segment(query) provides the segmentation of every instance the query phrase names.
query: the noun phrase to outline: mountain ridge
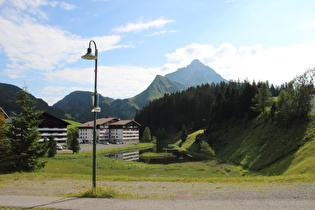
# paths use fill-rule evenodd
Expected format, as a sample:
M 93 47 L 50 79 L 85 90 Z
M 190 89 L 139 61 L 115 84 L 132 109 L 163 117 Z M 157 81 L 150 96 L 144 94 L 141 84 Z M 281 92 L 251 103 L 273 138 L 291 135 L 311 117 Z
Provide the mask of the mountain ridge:
M 184 87 L 160 75 L 157 75 L 150 85 L 149 85 L 147 89 L 142 92 L 134 97 L 130 98 L 129 100 L 137 104 L 138 108 L 141 108 L 148 103 L 153 100 L 162 97 L 165 93 L 169 93 L 179 91 L 183 89 Z
M 133 119 L 137 111 L 154 99 L 162 97 L 166 94 L 184 90 L 191 86 L 195 86 L 213 82 L 228 81 L 224 79 L 212 69 L 196 59 L 191 62 L 191 64 L 186 67 L 180 68 L 176 71 L 165 76 L 157 75 L 151 83 L 145 90 L 131 98 L 121 99 L 115 99 L 103 96 L 99 93 L 99 106 L 101 107 L 101 111 L 98 117 L 113 116 L 123 119 Z M 85 122 L 93 119 L 90 111 L 92 91 L 73 91 L 57 102 L 52 106 L 45 106 L 45 110 L 50 109 L 59 114 L 56 117 L 64 118 L 80 122 Z M 11 112 L 10 107 L 6 105 L 6 109 Z M 10 106 L 14 107 L 12 102 Z M 0 103 L 2 107 L 4 103 Z M 210 78 L 212 74 L 213 79 Z
M 0 91 L 1 95 L 0 100 L 0 106 L 12 117 L 13 113 L 17 113 L 18 114 L 21 110 L 21 109 L 20 105 L 16 104 L 15 102 L 18 98 L 19 93 L 22 89 L 12 84 L 0 83 Z M 34 101 L 36 101 L 34 105 L 36 110 L 40 110 L 45 111 L 57 117 L 61 118 L 65 113 L 60 110 L 57 110 L 47 104 L 43 99 L 37 98 L 31 94 L 29 92 L 28 94 L 29 98 Z
M 184 84 L 188 87 L 191 86 L 195 86 L 208 83 L 218 83 L 222 81 L 227 82 L 221 75 L 216 72 L 211 68 L 207 66 L 202 63 L 197 59 L 195 59 L 186 67 L 179 68 L 177 71 L 167 74 L 164 76 L 174 82 L 178 82 Z

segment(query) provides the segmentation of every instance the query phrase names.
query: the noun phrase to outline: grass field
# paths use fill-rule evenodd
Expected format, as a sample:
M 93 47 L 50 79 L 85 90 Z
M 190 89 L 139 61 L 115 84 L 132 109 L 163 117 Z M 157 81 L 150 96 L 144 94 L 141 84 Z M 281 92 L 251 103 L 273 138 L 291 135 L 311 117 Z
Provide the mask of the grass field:
M 243 183 L 257 185 L 261 183 L 285 183 L 315 183 L 315 114 L 308 121 L 285 127 L 278 127 L 271 122 L 264 122 L 263 118 L 246 125 L 239 124 L 216 131 L 213 135 L 223 147 L 219 150 L 214 158 L 202 161 L 183 162 L 167 164 L 150 164 L 139 162 L 128 162 L 105 157 L 106 154 L 137 150 L 144 150 L 154 147 L 152 143 L 142 143 L 129 147 L 101 150 L 97 150 L 97 182 L 103 185 L 113 185 L 119 192 L 123 192 L 128 188 L 128 193 L 132 193 L 134 189 L 138 190 L 146 189 L 150 183 L 163 182 L 163 188 L 167 188 L 168 183 L 199 183 L 214 183 L 234 185 Z M 25 191 L 29 195 L 39 195 L 43 194 L 47 196 L 57 195 L 63 196 L 72 193 L 78 193 L 83 190 L 88 190 L 92 176 L 92 151 L 76 153 L 59 153 L 53 158 L 42 158 L 47 162 L 45 167 L 37 171 L 29 172 L 4 174 L 0 174 L 0 188 L 4 189 L 3 193 L 24 195 Z M 190 134 L 185 142 L 181 146 L 181 150 L 191 150 L 197 153 L 195 139 L 203 130 Z M 147 153 L 147 157 L 154 157 L 155 154 Z M 124 183 L 122 187 L 112 183 Z
M 139 162 L 129 162 L 105 157 L 105 154 L 120 151 L 124 149 L 130 150 L 141 149 L 146 149 L 153 146 L 149 143 L 144 143 L 139 145 L 123 148 L 118 148 L 110 150 L 97 150 L 97 177 L 98 181 L 132 181 L 185 182 L 240 182 L 249 181 L 253 182 L 260 181 L 266 182 L 273 181 L 291 181 L 295 180 L 299 181 L 309 181 L 314 180 L 315 175 L 300 175 L 280 176 L 270 177 L 248 171 L 239 166 L 221 162 L 217 160 L 210 160 L 194 162 L 189 162 L 166 164 L 150 164 Z M 54 179 L 91 180 L 92 168 L 92 151 L 87 152 L 81 152 L 76 154 L 68 153 L 59 153 L 53 158 L 44 158 L 47 162 L 45 168 L 33 172 L 25 173 L 17 173 L 0 175 L 0 182 L 9 179 L 24 180 L 41 178 Z
M 215 160 L 166 164 L 149 164 L 138 162 L 128 162 L 105 157 L 106 154 L 123 150 L 120 148 L 111 150 L 99 150 L 97 153 L 97 186 L 101 187 L 101 197 L 128 198 L 167 199 L 171 197 L 174 193 L 187 192 L 191 192 L 195 196 L 209 196 L 208 191 L 220 193 L 222 192 L 239 191 L 239 189 L 248 189 L 254 192 L 258 189 L 273 189 L 273 187 L 281 188 L 305 186 L 312 187 L 315 179 L 315 174 L 286 175 L 276 176 L 265 176 L 245 170 L 241 166 L 237 166 Z M 46 167 L 38 171 L 30 172 L 4 174 L 0 175 L 0 186 L 1 190 L 0 195 L 23 195 L 81 197 L 89 197 L 92 177 L 92 152 L 81 152 L 77 154 L 67 153 L 59 153 L 53 158 L 44 158 L 47 162 Z M 137 149 L 153 147 L 148 143 L 127 148 L 128 150 L 137 148 Z

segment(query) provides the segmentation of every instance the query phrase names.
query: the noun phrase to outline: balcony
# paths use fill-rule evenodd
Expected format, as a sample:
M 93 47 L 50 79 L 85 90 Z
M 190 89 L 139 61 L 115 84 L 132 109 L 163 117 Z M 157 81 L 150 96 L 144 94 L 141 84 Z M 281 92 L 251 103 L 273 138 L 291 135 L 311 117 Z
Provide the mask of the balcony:
M 36 130 L 41 131 L 56 131 L 57 132 L 58 131 L 67 132 L 67 128 L 39 128 Z

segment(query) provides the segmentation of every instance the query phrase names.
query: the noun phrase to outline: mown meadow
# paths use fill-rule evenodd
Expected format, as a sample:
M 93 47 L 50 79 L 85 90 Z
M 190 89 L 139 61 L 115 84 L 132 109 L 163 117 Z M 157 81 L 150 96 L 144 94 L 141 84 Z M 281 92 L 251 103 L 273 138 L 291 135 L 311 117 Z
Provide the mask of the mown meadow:
M 111 180 L 112 181 L 183 181 L 188 182 L 192 181 L 205 180 L 209 178 L 222 177 L 239 177 L 247 175 L 254 176 L 256 175 L 254 174 L 242 169 L 242 167 L 224 163 L 220 163 L 216 160 L 208 160 L 196 162 L 189 162 L 166 164 L 151 164 L 140 162 L 129 162 L 105 157 L 106 154 L 120 152 L 124 150 L 138 150 L 147 149 L 153 146 L 151 143 L 140 143 L 139 145 L 123 148 L 100 150 L 97 151 L 97 179 L 101 181 Z M 68 153 L 59 153 L 53 158 L 46 158 L 46 167 L 34 173 L 39 176 L 41 175 L 57 177 L 66 177 L 76 179 L 90 179 L 92 171 L 92 152 L 81 152 L 76 154 Z

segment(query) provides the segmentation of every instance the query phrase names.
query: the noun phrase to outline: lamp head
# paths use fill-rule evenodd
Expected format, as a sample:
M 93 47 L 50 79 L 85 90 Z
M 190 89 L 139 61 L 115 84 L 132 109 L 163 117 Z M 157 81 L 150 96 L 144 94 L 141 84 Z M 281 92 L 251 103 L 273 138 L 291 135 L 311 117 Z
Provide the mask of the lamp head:
M 87 53 L 84 55 L 80 57 L 87 60 L 93 60 L 97 59 L 97 56 L 92 53 L 92 49 L 90 47 L 87 49 Z

